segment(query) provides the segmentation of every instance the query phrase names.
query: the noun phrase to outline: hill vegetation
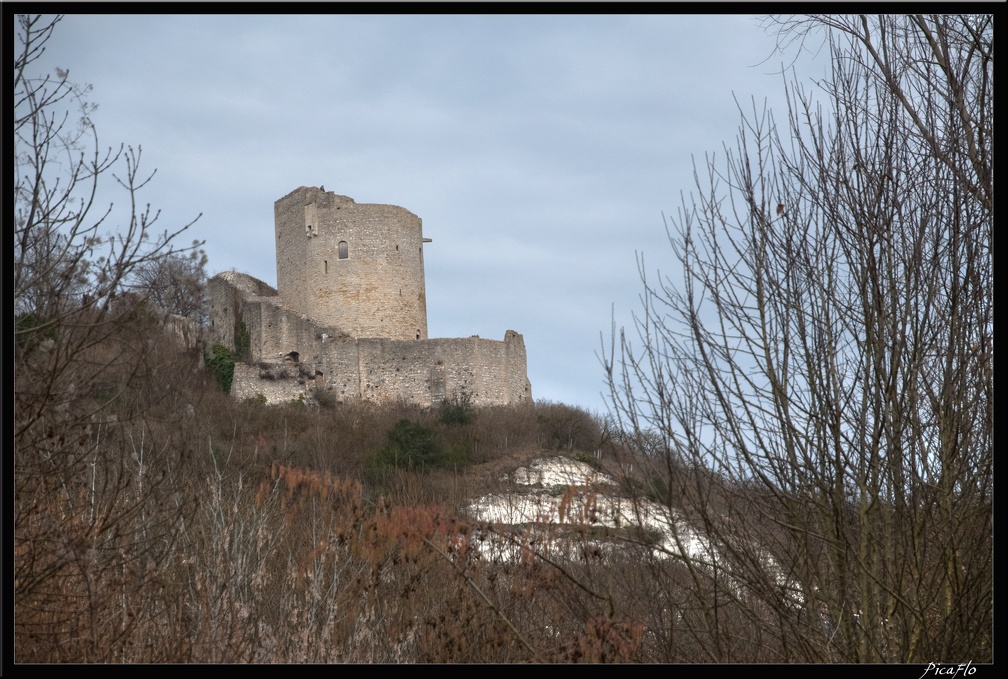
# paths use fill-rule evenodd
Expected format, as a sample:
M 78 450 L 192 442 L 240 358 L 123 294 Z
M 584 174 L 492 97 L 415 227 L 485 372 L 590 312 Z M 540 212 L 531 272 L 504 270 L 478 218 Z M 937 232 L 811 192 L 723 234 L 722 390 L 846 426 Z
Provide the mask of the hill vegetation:
M 500 490 L 504 472 L 547 452 L 589 458 L 604 442 L 600 417 L 562 404 L 474 409 L 459 401 L 428 410 L 406 404 L 377 405 L 365 403 L 265 406 L 253 399 L 241 403 L 224 394 L 196 349 L 185 348 L 163 329 L 159 314 L 139 304 L 123 323 L 77 361 L 104 365 L 100 375 L 73 385 L 73 395 L 27 422 L 29 402 L 18 403 L 20 430 L 16 455 L 15 574 L 17 660 L 35 662 L 242 662 L 501 661 L 644 658 L 630 653 L 633 626 L 607 617 L 603 602 L 581 601 L 579 614 L 566 610 L 579 598 L 541 564 L 490 565 L 461 550 L 476 525 L 467 523 L 465 508 L 474 496 Z M 55 350 L 24 341 L 20 379 L 42 378 Z M 571 635 L 546 645 L 538 641 L 546 624 Z M 122 364 L 108 364 L 112 354 L 124 357 Z
M 620 441 L 607 418 L 559 403 L 475 409 L 460 401 L 425 409 L 411 404 L 331 403 L 266 406 L 254 399 L 239 402 L 223 392 L 197 349 L 185 348 L 163 327 L 160 314 L 140 304 L 119 329 L 88 350 L 105 368 L 101 375 L 73 387 L 73 395 L 20 431 L 16 455 L 15 574 L 17 660 L 35 662 L 714 662 L 713 647 L 731 641 L 723 653 L 742 662 L 792 662 L 833 623 L 805 603 L 781 603 L 801 625 L 774 624 L 779 613 L 757 596 L 727 584 L 738 552 L 721 562 L 723 574 L 699 572 L 707 561 L 656 556 L 657 536 L 644 519 L 616 527 L 575 508 L 579 500 L 559 489 L 567 520 L 544 517 L 519 527 L 481 520 L 470 510 L 474 499 L 496 494 L 520 503 L 508 474 L 541 458 L 560 455 L 590 465 L 615 483 L 590 490 L 594 497 L 627 498 L 639 509 L 647 501 L 703 527 L 707 513 L 685 506 L 673 478 L 702 484 L 705 498 L 724 518 L 762 502 L 757 489 L 740 487 L 711 472 L 681 468 L 658 474 L 654 462 Z M 24 365 L 36 371 L 53 360 L 43 340 L 21 348 Z M 479 546 L 489 539 L 513 543 L 518 560 L 490 560 Z M 773 545 L 774 529 L 769 523 L 760 545 Z M 779 585 L 749 579 L 753 592 Z M 126 364 L 106 365 L 112 355 L 132 357 Z M 582 508 L 602 504 L 582 499 Z
M 825 35 L 833 66 L 822 107 L 796 86 L 783 135 L 767 113 L 743 118 L 738 149 L 682 209 L 669 236 L 684 279 L 644 283 L 637 344 L 616 329 L 601 361 L 609 379 L 611 416 L 556 403 L 478 409 L 459 399 L 429 409 L 401 403 L 300 401 L 278 406 L 228 396 L 229 369 L 244 348 L 207 345 L 202 303 L 205 260 L 199 244 L 175 248 L 184 227 L 155 236 L 156 213 L 145 207 L 139 147 L 100 152 L 85 94 L 61 69 L 52 76 L 30 71 L 59 21 L 18 15 L 15 81 L 13 592 L 15 662 L 788 662 L 987 663 L 993 660 L 993 500 L 992 17 L 812 17 L 780 21 L 782 39 Z M 112 175 L 132 211 L 112 234 L 104 232 L 107 213 L 91 213 L 99 181 Z M 546 482 L 544 456 L 593 473 L 573 482 Z

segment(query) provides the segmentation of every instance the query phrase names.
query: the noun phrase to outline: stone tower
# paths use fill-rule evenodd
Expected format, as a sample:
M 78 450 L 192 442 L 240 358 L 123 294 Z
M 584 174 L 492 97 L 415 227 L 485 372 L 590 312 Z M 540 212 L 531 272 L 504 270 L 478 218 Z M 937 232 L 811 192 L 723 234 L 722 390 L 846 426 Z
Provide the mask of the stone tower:
M 420 218 L 406 209 L 393 205 L 357 204 L 353 199 L 319 188 L 302 186 L 275 202 L 275 219 L 277 266 L 277 293 L 291 310 L 314 319 L 320 325 L 337 329 L 353 337 L 423 340 L 428 339 L 423 252 L 424 237 Z

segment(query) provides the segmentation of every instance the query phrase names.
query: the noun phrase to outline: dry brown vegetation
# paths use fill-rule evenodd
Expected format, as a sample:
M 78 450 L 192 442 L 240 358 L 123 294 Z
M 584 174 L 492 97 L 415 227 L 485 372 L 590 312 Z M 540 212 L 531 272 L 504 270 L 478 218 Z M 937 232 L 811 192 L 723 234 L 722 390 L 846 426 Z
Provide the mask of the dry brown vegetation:
M 15 568 L 15 653 L 19 662 L 787 662 L 810 656 L 823 621 L 808 607 L 775 607 L 767 604 L 771 583 L 747 582 L 754 594 L 736 591 L 724 577 L 655 553 L 646 535 L 584 523 L 511 527 L 479 524 L 465 515 L 466 501 L 485 492 L 508 492 L 503 473 L 547 452 L 594 460 L 594 451 L 543 448 L 558 427 L 580 420 L 587 441 L 605 439 L 599 417 L 562 404 L 474 410 L 467 424 L 445 424 L 440 410 L 400 404 L 381 407 L 361 402 L 312 408 L 239 402 L 222 393 L 192 352 L 162 338 L 157 323 L 138 320 L 113 337 L 116 355 L 144 356 L 141 364 L 95 379 L 91 397 L 74 399 L 59 414 L 45 415 L 19 441 L 16 462 Z M 388 432 L 404 418 L 429 428 L 440 446 L 471 445 L 472 457 L 454 469 L 375 468 L 368 462 L 387 442 Z M 705 498 L 728 519 L 766 502 L 758 493 L 707 474 Z M 528 546 L 519 562 L 490 563 L 475 543 L 494 534 Z M 608 440 L 602 458 L 614 475 L 632 453 Z M 584 546 L 575 559 L 558 558 L 550 543 L 562 538 Z M 725 525 L 710 526 L 710 513 L 690 511 L 693 522 L 723 536 Z M 623 493 L 645 489 L 644 478 L 624 477 Z M 618 551 L 599 552 L 599 538 L 622 545 Z M 769 524 L 762 543 L 784 538 Z M 679 510 L 683 495 L 665 494 Z M 681 468 L 677 473 L 695 483 L 698 477 Z
M 539 562 L 491 566 L 466 546 L 477 528 L 460 517 L 467 498 L 495 487 L 500 469 L 542 451 L 537 440 L 548 435 L 556 412 L 593 422 L 589 414 L 554 404 L 535 409 L 494 408 L 474 412 L 469 424 L 443 424 L 441 411 L 402 405 L 379 407 L 363 403 L 314 408 L 299 406 L 266 407 L 228 398 L 199 364 L 198 356 L 165 337 L 154 316 L 139 310 L 87 358 L 103 370 L 61 408 L 43 412 L 19 433 L 16 458 L 15 573 L 15 637 L 18 662 L 301 662 L 508 661 L 624 658 L 640 634 L 596 605 L 567 609 L 573 602 L 557 596 L 564 584 Z M 454 469 L 413 470 L 391 467 L 374 472 L 367 460 L 386 443 L 387 433 L 402 418 L 430 427 L 441 446 L 470 445 L 472 458 Z M 58 358 L 38 348 L 21 365 L 22 380 Z M 33 394 L 22 391 L 17 413 L 27 416 Z M 111 355 L 133 357 L 117 370 Z
M 130 287 L 148 271 L 193 272 L 181 285 L 189 302 L 199 289 L 202 261 L 194 248 L 171 250 L 177 232 L 151 238 L 154 215 L 138 211 L 113 240 L 77 199 L 115 169 L 131 206 L 142 205 L 138 152 L 78 155 L 93 133 L 83 93 L 61 73 L 40 83 L 25 71 L 57 23 L 18 16 L 23 52 L 15 61 L 15 292 L 13 510 L 14 662 L 687 662 L 991 662 L 993 658 L 993 439 L 992 209 L 989 162 L 991 27 L 984 17 L 914 19 L 906 25 L 815 19 L 869 49 L 878 41 L 938 33 L 946 76 L 954 65 L 981 97 L 928 101 L 927 120 L 942 119 L 972 142 L 931 148 L 883 85 L 874 91 L 888 124 L 852 104 L 838 120 L 885 143 L 862 149 L 843 134 L 831 140 L 835 154 L 805 152 L 789 170 L 775 164 L 788 150 L 777 135 L 754 120 L 759 173 L 805 212 L 766 209 L 750 167 L 736 163 L 739 215 L 723 215 L 715 183 L 674 244 L 687 272 L 683 286 L 647 286 L 640 348 L 615 338 L 607 359 L 615 420 L 562 404 L 472 409 L 463 401 L 428 409 L 406 404 L 332 403 L 267 407 L 227 396 L 205 361 L 212 349 L 180 345 L 159 297 Z M 505 473 L 545 453 L 565 455 L 602 468 L 620 483 L 558 490 L 566 525 L 544 518 L 513 526 L 478 522 L 465 511 L 472 497 L 516 492 Z M 664 546 L 643 520 L 652 511 L 700 530 L 720 556 L 704 559 Z M 602 494 L 619 492 L 639 513 L 639 520 L 609 528 L 593 520 L 591 504 Z M 834 90 L 854 91 L 873 64 L 839 59 Z M 490 540 L 511 541 L 519 558 L 492 562 L 480 547 Z M 53 108 L 84 113 L 75 137 Z M 861 154 L 857 173 L 840 163 L 842 152 Z M 901 188 L 882 169 L 894 163 Z M 928 204 L 948 219 L 938 227 Z M 972 44 L 966 56 L 947 46 Z

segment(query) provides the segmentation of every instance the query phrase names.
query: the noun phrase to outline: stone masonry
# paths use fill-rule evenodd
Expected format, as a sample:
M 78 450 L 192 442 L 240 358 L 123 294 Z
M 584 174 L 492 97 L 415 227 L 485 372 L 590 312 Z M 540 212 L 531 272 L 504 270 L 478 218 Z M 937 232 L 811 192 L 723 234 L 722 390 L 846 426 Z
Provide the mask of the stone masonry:
M 420 218 L 399 206 L 356 204 L 353 199 L 312 187 L 301 187 L 275 202 L 277 290 L 246 274 L 225 271 L 209 280 L 211 330 L 213 341 L 236 350 L 245 362 L 236 364 L 232 393 L 237 398 L 263 397 L 271 404 L 313 398 L 322 389 L 339 401 L 361 398 L 378 402 L 401 400 L 428 406 L 453 397 L 467 397 L 475 405 L 532 403 L 523 336 L 509 329 L 501 341 L 473 337 L 428 339 L 423 257 L 424 238 Z

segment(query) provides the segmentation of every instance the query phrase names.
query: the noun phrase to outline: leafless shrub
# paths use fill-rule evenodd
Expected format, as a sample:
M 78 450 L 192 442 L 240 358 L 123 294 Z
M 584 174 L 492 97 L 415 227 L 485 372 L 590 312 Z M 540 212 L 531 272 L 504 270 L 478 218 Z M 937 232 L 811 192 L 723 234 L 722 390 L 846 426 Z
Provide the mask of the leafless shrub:
M 965 16 L 814 17 L 781 22 L 783 39 L 824 36 L 834 68 L 822 85 L 823 105 L 797 83 L 789 85 L 788 123 L 781 129 L 770 112 L 745 113 L 736 146 L 697 172 L 697 191 L 673 220 L 669 238 L 682 279 L 650 279 L 641 260 L 644 308 L 636 322 L 637 342 L 615 329 L 605 357 L 613 407 L 627 436 L 666 487 L 669 510 L 681 507 L 715 543 L 744 589 L 725 600 L 707 572 L 686 561 L 692 589 L 708 598 L 690 627 L 698 649 L 711 660 L 739 660 L 756 641 L 772 658 L 810 662 L 924 662 L 939 656 L 947 661 L 992 658 L 992 275 L 992 18 Z

